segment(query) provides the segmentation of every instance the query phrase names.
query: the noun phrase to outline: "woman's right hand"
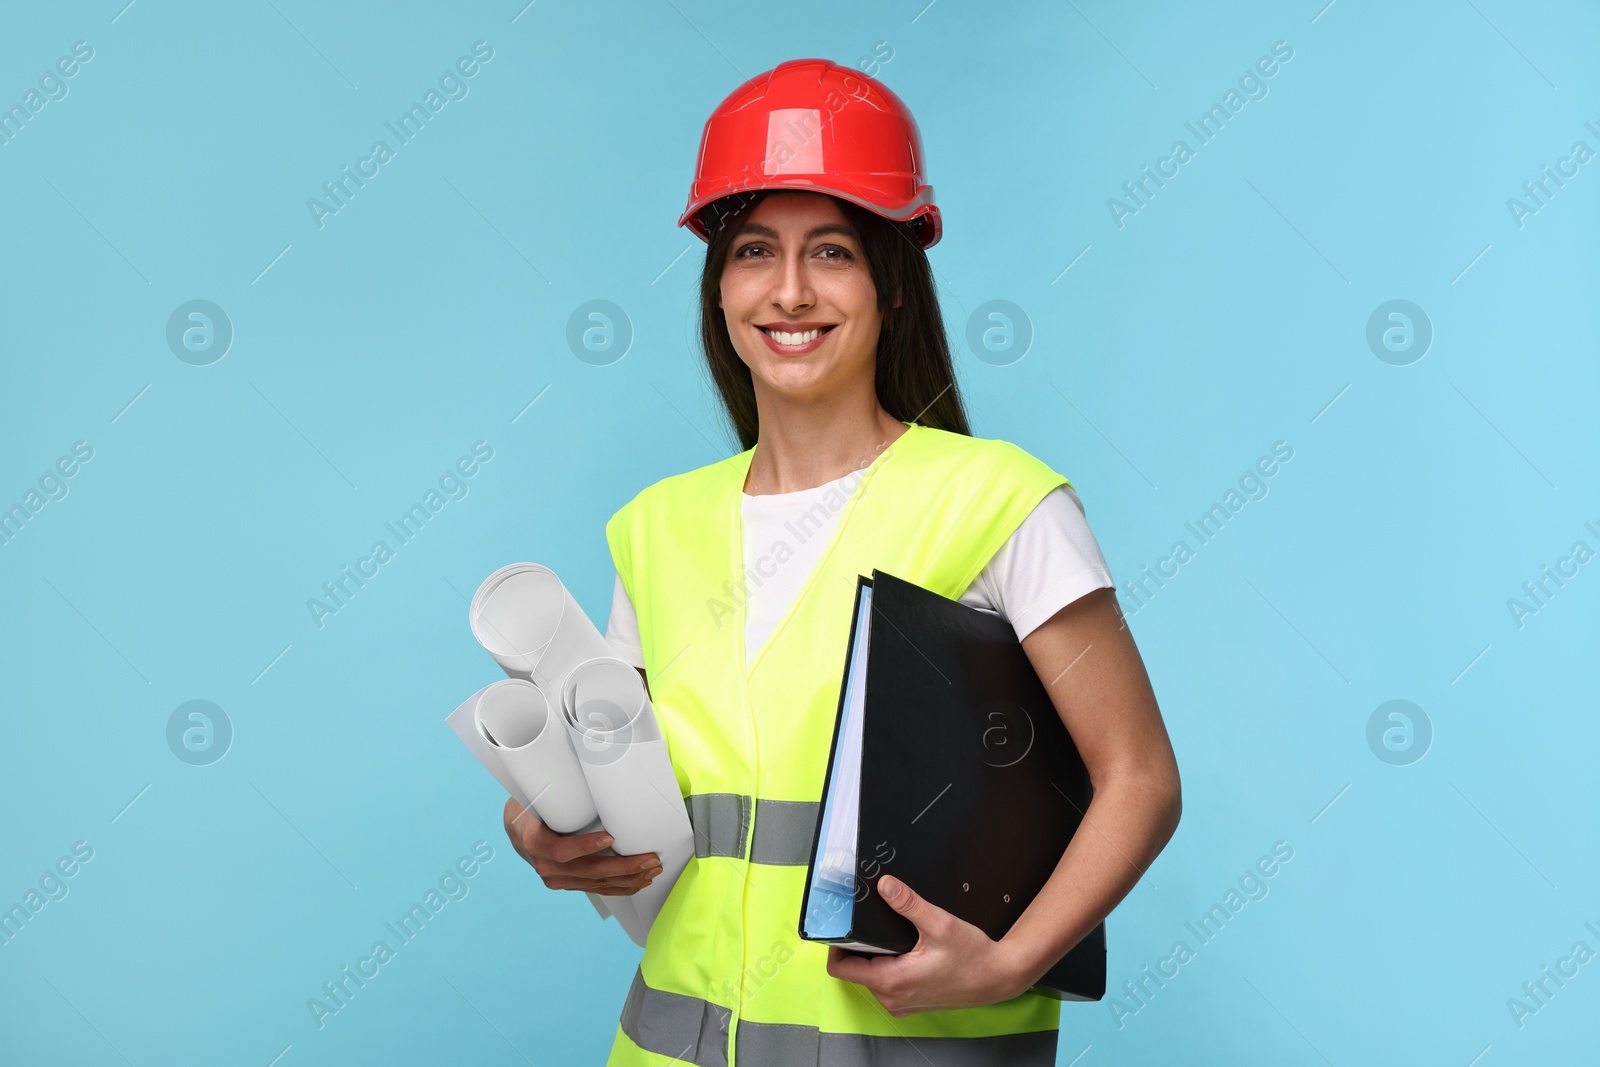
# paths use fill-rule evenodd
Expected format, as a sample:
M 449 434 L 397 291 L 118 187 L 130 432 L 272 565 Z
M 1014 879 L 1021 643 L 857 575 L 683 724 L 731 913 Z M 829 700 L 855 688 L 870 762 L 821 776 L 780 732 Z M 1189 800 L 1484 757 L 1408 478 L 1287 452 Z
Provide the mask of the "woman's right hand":
M 516 852 L 537 871 L 547 888 L 578 890 L 605 895 L 634 895 L 663 871 L 655 852 L 627 856 L 593 855 L 610 844 L 609 835 L 603 830 L 585 834 L 562 834 L 552 830 L 513 798 L 508 798 L 503 815 L 506 833 Z

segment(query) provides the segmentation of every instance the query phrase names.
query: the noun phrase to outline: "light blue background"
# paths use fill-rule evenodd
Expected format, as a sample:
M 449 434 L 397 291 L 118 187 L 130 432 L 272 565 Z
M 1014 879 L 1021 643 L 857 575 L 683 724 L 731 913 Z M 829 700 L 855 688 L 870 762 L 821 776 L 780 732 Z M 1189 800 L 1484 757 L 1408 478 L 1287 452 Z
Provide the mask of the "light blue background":
M 380 4 L 107 2 L 8 6 L 0 19 L 0 104 L 13 104 L 80 39 L 95 56 L 0 152 L 0 343 L 4 356 L 0 506 L 10 507 L 79 439 L 95 455 L 0 553 L 5 726 L 0 904 L 16 902 L 78 840 L 95 855 L 0 953 L 0 1060 L 34 1064 L 599 1063 L 608 1049 L 639 950 L 577 894 L 548 892 L 503 838 L 500 791 L 440 720 L 499 670 L 469 638 L 463 597 L 494 567 L 524 558 L 552 565 L 602 626 L 613 580 L 602 522 L 643 485 L 735 452 L 693 339 L 700 244 L 676 227 L 705 116 L 732 87 L 790 57 L 890 58 L 878 74 L 917 114 L 947 230 L 931 253 L 952 338 L 989 299 L 1021 306 L 1034 334 L 1026 358 L 999 367 L 962 344 L 959 378 L 980 436 L 1012 439 L 1071 477 L 1123 591 L 1279 440 L 1294 458 L 1142 608 L 1123 597 L 1183 768 L 1185 816 L 1176 838 L 1108 921 L 1112 994 L 1186 939 L 1196 957 L 1120 1027 L 1108 1002 L 1063 1007 L 1060 1063 L 1544 1064 L 1591 1058 L 1600 1032 L 1600 962 L 1591 962 L 1519 1028 L 1506 1003 L 1581 940 L 1600 952 L 1595 709 L 1600 563 L 1589 563 L 1519 628 L 1506 603 L 1580 541 L 1600 551 L 1595 422 L 1598 162 L 1591 162 L 1519 228 L 1505 203 L 1580 140 L 1600 151 L 1595 11 L 1577 3 L 1115 5 L 934 3 L 727 5 L 699 1 Z M 495 851 L 469 888 L 319 1031 L 305 1004 L 480 840 Z M 480 39 L 495 53 L 455 100 L 319 230 L 305 204 Z M 480 439 L 495 458 L 320 629 L 305 605 Z M 1135 217 L 1113 223 L 1112 198 L 1281 39 L 1294 57 Z M 179 762 L 164 739 L 172 710 L 194 698 L 218 703 L 236 730 L 227 757 L 205 768 Z M 622 306 L 635 334 L 625 358 L 602 367 L 577 359 L 565 341 L 568 315 L 594 298 Z M 220 362 L 193 367 L 166 346 L 168 316 L 194 298 L 224 307 L 236 336 Z M 1395 367 L 1367 348 L 1367 318 L 1393 298 L 1420 304 L 1436 332 L 1425 358 Z M 1436 733 L 1424 759 L 1394 767 L 1367 747 L 1367 718 L 1391 698 L 1420 705 Z M 1207 946 L 1185 930 L 1280 840 L 1295 855 Z

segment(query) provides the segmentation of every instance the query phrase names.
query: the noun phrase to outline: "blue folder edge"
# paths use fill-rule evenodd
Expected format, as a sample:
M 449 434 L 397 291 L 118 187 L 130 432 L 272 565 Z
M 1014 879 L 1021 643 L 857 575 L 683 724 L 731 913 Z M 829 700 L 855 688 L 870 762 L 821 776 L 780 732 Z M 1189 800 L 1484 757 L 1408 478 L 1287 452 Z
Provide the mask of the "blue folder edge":
M 832 889 L 813 878 L 807 895 L 805 911 L 805 936 L 818 939 L 843 938 L 849 935 L 852 921 L 853 893 Z M 827 802 L 833 795 L 839 772 L 838 761 L 835 757 L 825 795 L 821 828 L 816 847 L 820 851 L 827 841 L 833 806 Z M 861 587 L 855 633 L 864 633 L 871 602 L 871 585 Z M 849 708 L 855 673 L 846 671 L 846 679 L 843 706 Z M 821 857 L 814 851 L 811 862 L 814 870 Z M 842 730 L 839 740 L 843 743 Z

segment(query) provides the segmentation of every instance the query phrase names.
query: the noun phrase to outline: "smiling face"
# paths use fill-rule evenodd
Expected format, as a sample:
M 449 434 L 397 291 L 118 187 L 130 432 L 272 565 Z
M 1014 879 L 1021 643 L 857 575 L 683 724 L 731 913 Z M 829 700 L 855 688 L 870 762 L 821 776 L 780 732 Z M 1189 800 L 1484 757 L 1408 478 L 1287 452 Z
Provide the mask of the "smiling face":
M 798 399 L 822 397 L 864 385 L 870 391 L 882 318 L 877 306 L 877 293 L 855 229 L 831 197 L 818 193 L 780 192 L 768 194 L 740 220 L 722 269 L 719 300 L 734 349 L 749 368 L 758 399 L 764 391 Z

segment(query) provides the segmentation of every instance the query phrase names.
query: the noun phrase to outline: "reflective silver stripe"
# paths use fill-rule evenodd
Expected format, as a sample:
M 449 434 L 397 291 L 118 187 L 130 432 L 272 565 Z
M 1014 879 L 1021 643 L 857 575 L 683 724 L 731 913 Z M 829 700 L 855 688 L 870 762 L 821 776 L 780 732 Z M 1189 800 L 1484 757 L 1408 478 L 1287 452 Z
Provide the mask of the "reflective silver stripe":
M 809 1025 L 758 1022 L 742 1019 L 737 1024 L 736 1061 L 743 1067 L 790 1067 L 825 1064 L 831 1067 L 924 1067 L 931 1062 L 942 1067 L 1053 1067 L 1056 1061 L 1057 1029 L 983 1037 L 903 1037 L 824 1032 Z M 652 989 L 637 969 L 620 1019 L 623 1031 L 640 1048 L 704 1067 L 725 1067 L 730 1010 L 694 997 Z
M 704 793 L 684 797 L 694 834 L 695 855 L 699 858 L 716 857 L 742 858 L 744 854 L 744 841 L 749 829 L 751 810 L 750 797 L 731 793 Z
M 740 1019 L 735 1041 L 736 1062 L 744 1067 L 768 1065 L 791 1065 L 850 1064 L 856 1062 L 822 1058 L 821 1053 L 818 1028 L 800 1024 L 759 1023 Z
M 743 1067 L 758 1067 L 824 1064 L 834 1067 L 926 1067 L 931 1063 L 943 1067 L 1052 1067 L 1056 1063 L 1057 1029 L 983 1037 L 906 1037 L 820 1032 L 817 1028 L 793 1024 L 762 1023 L 741 1019 L 737 1025 L 735 1061 Z
M 687 796 L 685 802 L 694 832 L 695 854 L 698 858 L 717 857 L 745 858 L 744 844 L 754 814 L 754 830 L 750 853 L 750 862 L 777 865 L 805 865 L 809 862 L 820 806 L 818 802 L 757 799 L 744 795 L 728 793 L 706 793 Z
M 930 1062 L 946 1067 L 1055 1067 L 1058 1030 L 1051 1030 L 981 1037 L 887 1037 L 875 1035 L 824 1033 L 820 1035 L 819 1063 L 857 1067 L 925 1067 Z
M 819 802 L 785 801 L 757 798 L 755 806 L 755 830 L 751 848 L 750 862 L 779 865 L 804 865 L 809 863 L 820 806 Z
M 642 1049 L 703 1067 L 727 1067 L 727 1048 L 731 1011 L 701 999 L 651 988 L 644 981 L 641 970 L 637 969 L 619 1021 L 623 1032 Z

